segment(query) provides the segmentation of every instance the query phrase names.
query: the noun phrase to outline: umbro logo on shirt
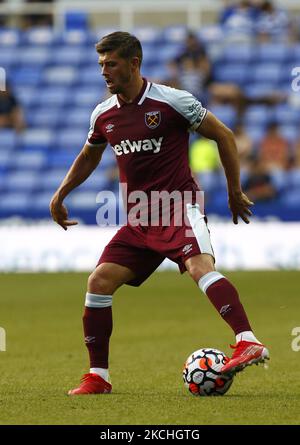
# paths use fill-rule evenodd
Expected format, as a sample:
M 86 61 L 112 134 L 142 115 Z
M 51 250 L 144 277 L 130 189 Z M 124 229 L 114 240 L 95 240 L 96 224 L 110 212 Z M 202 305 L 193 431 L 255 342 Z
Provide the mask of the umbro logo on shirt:
M 153 138 L 151 139 L 147 139 L 135 141 L 126 140 L 122 140 L 120 143 L 113 146 L 112 147 L 114 151 L 117 156 L 122 156 L 120 155 L 144 151 L 152 151 L 153 153 L 157 153 L 160 151 L 163 139 L 163 136 L 158 139 Z
M 112 132 L 115 125 L 110 123 L 111 124 L 109 124 L 105 126 L 106 132 L 107 133 Z

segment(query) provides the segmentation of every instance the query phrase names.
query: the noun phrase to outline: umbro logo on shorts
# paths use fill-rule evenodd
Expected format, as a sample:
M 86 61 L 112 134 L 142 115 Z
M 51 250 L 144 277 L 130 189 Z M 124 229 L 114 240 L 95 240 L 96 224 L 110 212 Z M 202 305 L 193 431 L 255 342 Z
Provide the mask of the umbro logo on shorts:
M 189 244 L 185 245 L 183 249 L 182 250 L 182 251 L 185 255 L 189 253 L 192 249 L 193 245 L 192 244 Z

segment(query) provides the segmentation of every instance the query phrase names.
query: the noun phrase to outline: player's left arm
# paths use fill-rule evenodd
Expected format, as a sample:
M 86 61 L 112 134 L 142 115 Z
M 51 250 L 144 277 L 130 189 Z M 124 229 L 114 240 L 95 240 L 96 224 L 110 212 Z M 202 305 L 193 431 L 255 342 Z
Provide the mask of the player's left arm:
M 238 217 L 240 216 L 245 223 L 249 223 L 248 217 L 252 215 L 250 208 L 253 204 L 243 192 L 241 187 L 240 178 L 240 165 L 238 153 L 233 132 L 214 115 L 207 110 L 207 114 L 199 126 L 195 131 L 208 139 L 214 140 L 217 144 L 221 161 L 224 168 L 227 181 L 229 207 L 231 211 L 234 224 L 238 224 Z

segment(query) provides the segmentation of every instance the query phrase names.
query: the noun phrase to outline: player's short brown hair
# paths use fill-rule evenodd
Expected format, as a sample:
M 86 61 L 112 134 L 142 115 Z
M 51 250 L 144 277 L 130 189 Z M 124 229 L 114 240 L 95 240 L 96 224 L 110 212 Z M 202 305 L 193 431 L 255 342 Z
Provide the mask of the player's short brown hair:
M 95 45 L 96 51 L 100 54 L 108 52 L 117 51 L 119 56 L 125 59 L 129 59 L 133 57 L 138 57 L 140 62 L 139 65 L 141 65 L 143 56 L 142 51 L 142 47 L 140 41 L 134 36 L 129 33 L 125 32 L 118 31 L 105 36 Z

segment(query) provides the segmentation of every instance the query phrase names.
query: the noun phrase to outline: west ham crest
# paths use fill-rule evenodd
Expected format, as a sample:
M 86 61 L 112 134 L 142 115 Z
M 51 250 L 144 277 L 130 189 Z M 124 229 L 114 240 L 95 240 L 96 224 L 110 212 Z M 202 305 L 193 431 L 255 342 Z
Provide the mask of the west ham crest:
M 148 128 L 153 129 L 157 128 L 159 125 L 161 121 L 161 115 L 160 111 L 153 111 L 145 113 L 145 122 Z

